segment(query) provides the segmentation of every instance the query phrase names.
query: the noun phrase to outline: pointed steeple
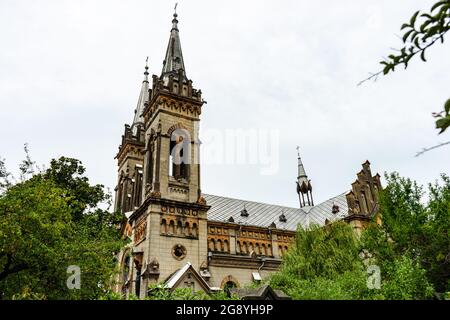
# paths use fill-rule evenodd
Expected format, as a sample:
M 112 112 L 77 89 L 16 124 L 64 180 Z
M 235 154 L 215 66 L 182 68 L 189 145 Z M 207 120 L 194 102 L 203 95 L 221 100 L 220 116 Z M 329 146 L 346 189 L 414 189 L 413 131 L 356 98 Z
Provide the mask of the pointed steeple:
M 180 68 L 185 79 L 182 80 L 188 79 L 186 77 L 184 62 L 182 52 L 180 39 L 179 35 L 177 15 L 175 5 L 175 11 L 173 15 L 172 26 L 168 46 L 166 52 L 165 58 L 163 62 L 163 67 L 161 75 L 161 79 L 167 78 L 171 73 L 175 78 L 179 73 Z
M 306 180 L 307 182 L 307 176 L 305 171 L 304 166 L 301 159 L 299 151 L 299 147 L 297 147 L 298 159 L 298 173 L 297 180 L 298 182 L 302 182 Z
M 309 206 L 314 206 L 312 194 L 312 186 L 310 180 L 308 180 L 308 177 L 304 168 L 304 166 L 301 159 L 299 151 L 299 147 L 297 145 L 298 161 L 298 170 L 297 183 L 296 181 L 297 187 L 297 192 L 299 196 L 300 207 Z M 305 200 L 305 196 L 306 194 L 306 198 Z
M 149 76 L 148 68 L 149 70 L 148 63 L 148 58 L 147 56 L 144 75 L 144 79 L 142 83 L 141 89 L 139 97 L 135 111 L 133 122 L 131 127 L 133 135 L 137 134 L 138 129 L 139 125 L 143 130 L 144 124 L 144 119 L 142 115 L 143 112 L 145 108 L 145 104 L 149 99 L 149 87 L 148 74 Z

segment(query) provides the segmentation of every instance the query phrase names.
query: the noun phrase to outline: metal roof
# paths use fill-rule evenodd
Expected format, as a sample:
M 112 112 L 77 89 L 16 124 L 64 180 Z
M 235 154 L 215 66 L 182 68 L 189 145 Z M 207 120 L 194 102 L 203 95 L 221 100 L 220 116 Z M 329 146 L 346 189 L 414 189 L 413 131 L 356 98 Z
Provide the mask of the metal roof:
M 238 199 L 206 194 L 203 195 L 207 203 L 211 207 L 207 214 L 210 221 L 226 222 L 232 217 L 235 223 L 245 225 L 268 228 L 274 222 L 277 229 L 293 231 L 297 229 L 298 224 L 305 228 L 312 224 L 324 225 L 327 218 L 330 221 L 340 220 L 348 215 L 348 206 L 344 192 L 342 194 L 327 200 L 318 205 L 300 208 L 295 208 Z M 339 213 L 332 213 L 332 208 L 335 203 L 339 208 Z M 242 216 L 241 212 L 245 208 L 249 216 Z M 280 221 L 279 217 L 283 214 L 286 218 L 286 222 Z

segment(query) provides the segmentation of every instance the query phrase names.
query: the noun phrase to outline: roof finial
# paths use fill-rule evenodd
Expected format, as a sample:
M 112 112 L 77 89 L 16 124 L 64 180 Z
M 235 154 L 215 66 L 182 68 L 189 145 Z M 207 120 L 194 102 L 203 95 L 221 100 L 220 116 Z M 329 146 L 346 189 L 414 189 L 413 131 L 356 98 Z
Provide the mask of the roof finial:
M 148 69 L 149 69 L 148 64 L 148 58 L 149 58 L 147 55 L 146 62 L 144 76 L 145 76 L 144 81 L 147 81 L 148 83 L 148 74 L 149 76 Z
M 174 9 L 173 19 L 172 22 L 173 24 L 172 29 L 178 30 L 177 25 L 178 22 L 177 17 L 178 16 L 176 12 L 176 10 L 178 3 L 176 3 Z
M 300 155 L 299 150 L 300 148 L 297 144 L 296 150 L 297 149 L 298 157 L 300 160 Z

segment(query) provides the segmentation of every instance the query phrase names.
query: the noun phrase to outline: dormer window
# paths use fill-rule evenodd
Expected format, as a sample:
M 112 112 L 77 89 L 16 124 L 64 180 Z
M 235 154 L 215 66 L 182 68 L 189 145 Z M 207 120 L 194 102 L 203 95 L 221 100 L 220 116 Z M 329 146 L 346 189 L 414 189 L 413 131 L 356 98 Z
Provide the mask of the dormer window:
M 282 222 L 287 222 L 287 219 L 285 215 L 284 214 L 283 212 L 279 217 L 279 221 Z
M 241 216 L 244 217 L 248 217 L 249 215 L 249 214 L 245 207 L 244 208 L 241 212 Z
M 335 204 L 333 204 L 332 208 L 332 212 L 333 214 L 337 214 L 340 210 L 339 206 Z

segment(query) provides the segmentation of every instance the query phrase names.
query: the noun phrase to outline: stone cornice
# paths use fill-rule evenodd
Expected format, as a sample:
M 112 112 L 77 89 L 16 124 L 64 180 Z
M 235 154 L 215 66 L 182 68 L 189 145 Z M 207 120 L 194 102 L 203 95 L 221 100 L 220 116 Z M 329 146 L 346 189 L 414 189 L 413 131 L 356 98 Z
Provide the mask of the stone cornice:
M 125 139 L 123 144 L 119 147 L 119 150 L 117 154 L 114 159 L 117 159 L 119 164 L 123 161 L 127 154 L 133 147 L 140 151 L 142 151 L 143 148 L 144 150 L 145 145 L 144 143 L 136 140 Z
M 147 207 L 151 204 L 155 204 L 169 206 L 181 207 L 196 210 L 200 212 L 207 212 L 211 206 L 198 203 L 192 203 L 174 200 L 167 199 L 156 197 L 150 196 L 143 202 L 139 208 L 135 210 L 129 218 L 130 221 L 136 220 L 140 215 L 144 213 Z
M 212 253 L 211 258 L 209 262 L 209 266 L 225 267 L 238 268 L 251 269 L 258 270 L 261 266 L 261 270 L 278 270 L 282 260 L 281 259 L 262 257 L 251 257 L 247 255 L 236 255 L 228 254 Z

